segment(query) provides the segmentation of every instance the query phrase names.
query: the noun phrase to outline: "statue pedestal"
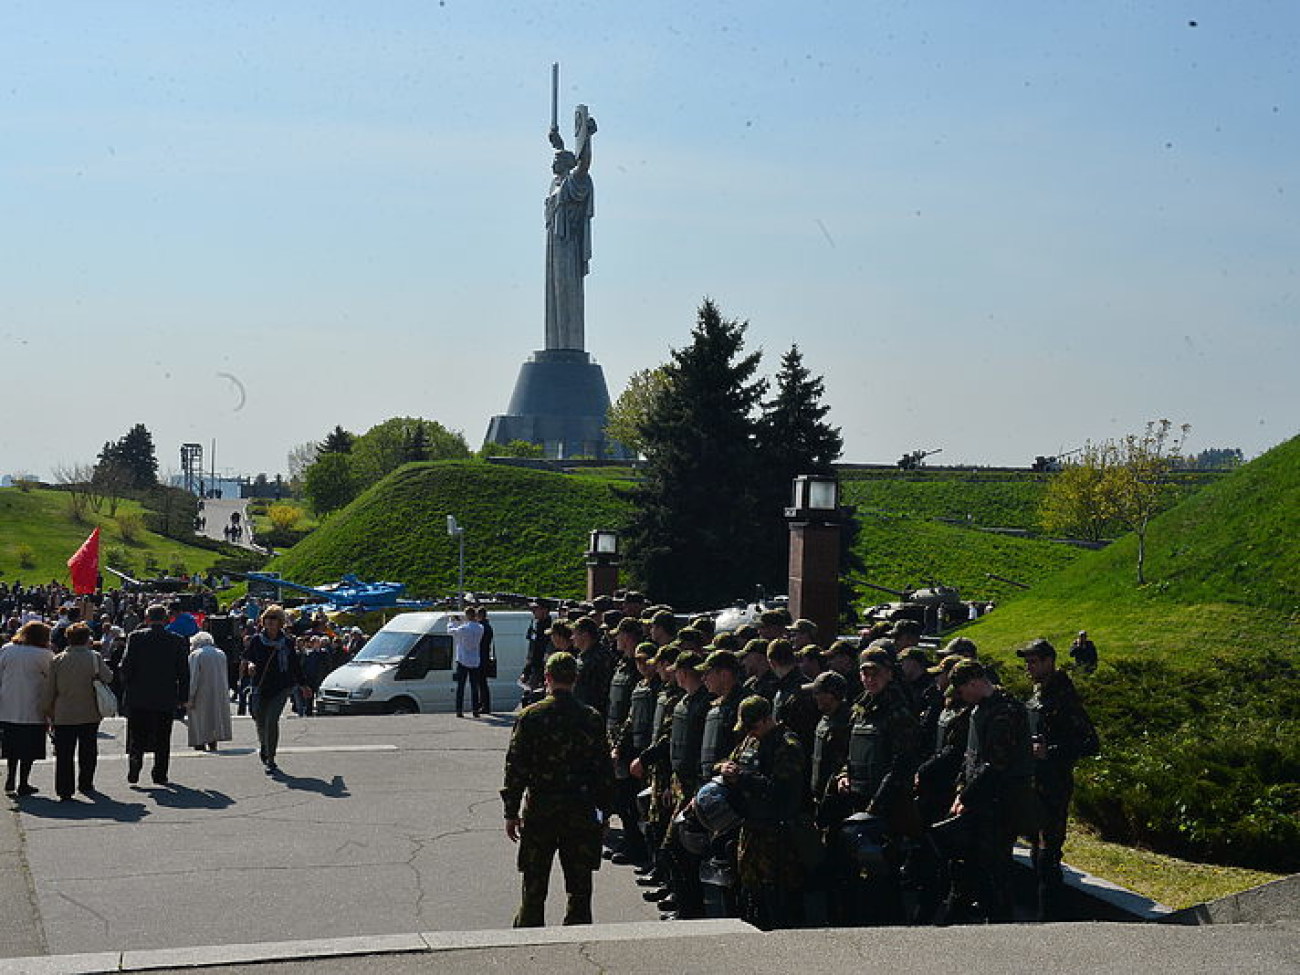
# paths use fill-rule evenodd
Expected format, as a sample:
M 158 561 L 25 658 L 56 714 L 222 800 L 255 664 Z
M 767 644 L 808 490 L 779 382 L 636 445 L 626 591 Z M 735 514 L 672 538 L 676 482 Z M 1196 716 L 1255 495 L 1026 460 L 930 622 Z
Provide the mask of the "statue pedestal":
M 536 351 L 522 364 L 506 414 L 492 417 L 485 441 L 503 445 L 517 439 L 541 445 L 547 459 L 563 459 L 578 456 L 624 459 L 630 456 L 624 448 L 605 439 L 604 428 L 610 401 L 602 369 L 585 350 L 551 349 Z

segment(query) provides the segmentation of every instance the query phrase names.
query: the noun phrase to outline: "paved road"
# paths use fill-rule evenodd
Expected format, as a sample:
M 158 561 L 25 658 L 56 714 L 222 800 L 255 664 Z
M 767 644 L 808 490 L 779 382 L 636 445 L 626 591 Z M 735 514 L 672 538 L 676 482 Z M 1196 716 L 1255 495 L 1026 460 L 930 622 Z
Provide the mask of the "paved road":
M 224 529 L 230 522 L 231 514 L 238 512 L 246 529 L 236 545 L 253 550 L 257 550 L 250 540 L 251 522 L 246 509 L 247 501 L 243 499 L 209 499 L 204 501 L 204 510 L 199 513 L 206 518 L 204 529 L 197 533 L 219 541 L 227 541 L 224 535 Z
M 435 930 L 440 931 L 507 927 L 517 903 L 518 883 L 511 844 L 504 838 L 498 789 L 511 718 L 460 720 L 448 715 L 284 719 L 280 779 L 267 778 L 255 756 L 255 735 L 248 718 L 235 718 L 235 741 L 213 756 L 186 748 L 180 724 L 174 736 L 172 788 L 127 786 L 120 719 L 106 722 L 97 784 L 106 794 L 98 803 L 52 801 L 52 766 L 38 767 L 33 777 L 43 794 L 22 801 L 18 816 L 45 943 L 50 954 Z M 639 897 L 626 868 L 607 866 L 597 874 L 598 915 L 605 920 L 645 920 L 656 916 Z M 0 946 L 0 955 L 30 954 L 38 939 L 31 934 Z M 549 914 L 561 916 L 562 885 L 557 870 Z

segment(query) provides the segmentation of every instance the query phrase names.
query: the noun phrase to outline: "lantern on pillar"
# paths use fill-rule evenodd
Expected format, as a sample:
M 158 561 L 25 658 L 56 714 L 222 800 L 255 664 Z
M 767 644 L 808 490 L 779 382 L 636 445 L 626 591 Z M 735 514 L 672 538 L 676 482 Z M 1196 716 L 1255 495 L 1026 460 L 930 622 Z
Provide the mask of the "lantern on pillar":
M 590 601 L 601 595 L 613 595 L 618 587 L 619 557 L 617 533 L 611 530 L 601 530 L 595 529 L 590 532 L 588 550 L 586 554 L 587 580 L 587 600 Z

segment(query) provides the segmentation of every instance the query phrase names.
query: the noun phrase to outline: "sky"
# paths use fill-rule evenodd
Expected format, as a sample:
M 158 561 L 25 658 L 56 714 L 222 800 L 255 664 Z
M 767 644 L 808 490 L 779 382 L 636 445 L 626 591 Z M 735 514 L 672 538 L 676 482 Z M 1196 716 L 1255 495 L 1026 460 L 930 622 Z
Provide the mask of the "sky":
M 4 2 L 0 7 L 0 363 L 7 422 L 0 424 L 0 472 L 41 474 L 87 462 L 137 422 L 152 431 L 163 472 L 178 470 L 181 442 L 200 442 L 220 472 L 284 472 L 288 450 L 339 425 L 357 432 L 397 415 L 434 418 L 479 447 L 491 416 L 505 411 L 521 362 L 544 342 L 542 201 L 549 181 L 550 63 L 561 62 L 561 119 L 581 101 L 600 122 L 592 147 L 596 210 L 587 298 L 587 343 L 616 398 L 628 376 L 686 345 L 703 297 L 741 321 L 769 376 L 792 343 L 825 381 L 831 421 L 843 428 L 846 461 L 891 463 L 909 449 L 943 450 L 931 463 L 1013 465 L 1135 431 L 1161 416 L 1192 427 L 1186 448 L 1239 447 L 1250 457 L 1300 432 L 1296 371 L 1300 358 L 1300 6 L 1289 0 L 1078 4 L 1053 0 L 652 3 L 346 2 Z

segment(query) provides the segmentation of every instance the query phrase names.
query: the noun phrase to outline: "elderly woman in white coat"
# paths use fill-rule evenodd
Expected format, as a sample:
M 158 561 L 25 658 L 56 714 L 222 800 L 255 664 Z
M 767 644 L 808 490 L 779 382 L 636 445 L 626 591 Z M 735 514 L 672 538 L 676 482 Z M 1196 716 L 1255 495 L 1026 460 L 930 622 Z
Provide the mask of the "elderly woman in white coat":
M 45 758 L 46 718 L 44 708 L 54 655 L 50 648 L 51 627 L 42 621 L 29 621 L 21 627 L 12 642 L 0 649 L 0 730 L 7 767 L 5 790 L 9 795 L 30 796 L 39 790 L 30 784 L 29 777 L 34 762 Z
M 190 698 L 188 702 L 188 739 L 191 746 L 198 750 L 216 751 L 218 741 L 232 741 L 232 736 L 227 660 L 223 651 L 217 647 L 211 634 L 202 630 L 191 638 L 191 651 L 189 657 L 190 679 Z

